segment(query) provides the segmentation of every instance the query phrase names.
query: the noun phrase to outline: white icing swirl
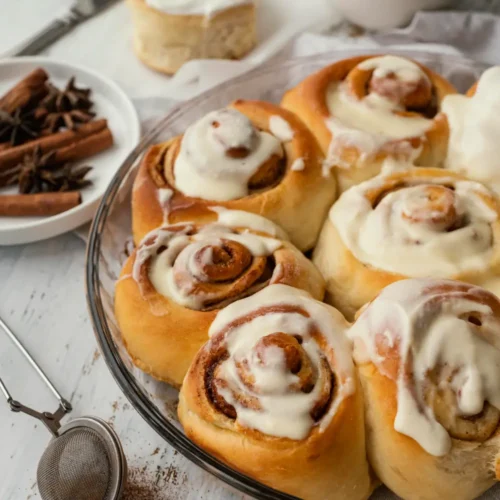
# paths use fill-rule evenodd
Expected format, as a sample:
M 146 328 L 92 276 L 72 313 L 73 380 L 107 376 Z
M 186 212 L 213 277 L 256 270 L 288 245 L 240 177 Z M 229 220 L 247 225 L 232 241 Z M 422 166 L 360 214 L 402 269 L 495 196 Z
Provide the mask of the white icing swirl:
M 305 168 L 305 163 L 304 158 L 300 157 L 293 162 L 293 163 L 291 167 L 290 166 L 291 171 L 303 171 Z
M 213 264 L 213 248 L 224 248 L 224 242 L 235 242 L 243 246 L 254 257 L 266 257 L 272 254 L 282 246 L 282 241 L 274 238 L 255 234 L 248 231 L 236 232 L 226 225 L 218 223 L 206 224 L 193 235 L 193 226 L 180 223 L 156 229 L 147 235 L 137 250 L 132 276 L 139 284 L 143 266 L 149 261 L 149 280 L 157 292 L 183 306 L 199 311 L 212 301 L 218 301 L 220 296 L 224 296 L 224 291 L 216 288 L 212 291 L 206 290 L 201 293 L 194 293 L 197 281 L 201 283 L 211 281 L 204 271 L 205 266 Z M 179 270 L 186 270 L 194 279 L 188 281 L 177 278 Z M 237 274 L 234 279 L 242 278 L 241 274 Z M 243 274 L 246 269 L 240 270 Z
M 379 176 L 352 188 L 344 193 L 330 211 L 330 220 L 338 231 L 343 242 L 358 260 L 375 268 L 414 277 L 434 276 L 439 277 L 453 277 L 463 272 L 487 270 L 492 256 L 493 234 L 491 225 L 498 217 L 497 213 L 488 206 L 480 195 L 490 194 L 481 184 L 468 181 L 460 181 L 446 177 L 412 178 L 410 174 L 404 185 L 388 192 L 374 207 L 367 196 L 372 190 L 390 183 L 391 177 Z
M 425 279 L 399 281 L 386 287 L 374 301 L 370 303 L 350 330 L 348 335 L 355 343 L 355 360 L 362 364 L 368 359 L 375 364 L 384 375 L 393 378 L 391 374 L 384 370 L 384 364 L 388 359 L 379 346 L 384 342 L 390 347 L 398 346 L 400 360 L 397 381 L 397 411 L 394 427 L 397 431 L 413 438 L 429 453 L 436 456 L 443 456 L 450 450 L 452 442 L 447 430 L 438 422 L 432 409 L 426 404 L 424 393 L 429 382 L 429 373 L 437 367 L 446 367 L 445 373 L 437 383 L 442 389 L 451 388 L 455 395 L 458 415 L 467 417 L 480 414 L 486 401 L 500 410 L 500 317 L 485 302 L 485 296 L 488 301 L 499 302 L 496 298 L 480 288 L 456 282 Z M 481 319 L 473 323 L 467 320 L 471 315 Z
M 253 0 L 145 0 L 149 6 L 156 9 L 169 14 L 180 15 L 203 15 L 209 17 L 218 12 L 240 5 L 249 4 L 253 3 Z
M 276 115 L 272 115 L 269 120 L 269 128 L 272 134 L 283 142 L 288 142 L 292 140 L 294 136 L 294 132 L 289 123 L 284 119 L 280 116 Z
M 373 71 L 373 78 L 380 80 L 377 90 L 373 89 L 362 99 L 353 94 L 351 84 L 348 80 L 338 83 L 332 83 L 326 96 L 327 106 L 331 115 L 325 122 L 332 135 L 332 139 L 326 161 L 328 165 L 347 169 L 352 165 L 342 160 L 342 150 L 346 147 L 354 147 L 358 149 L 362 160 L 370 157 L 392 141 L 400 141 L 399 144 L 390 144 L 395 155 L 412 156 L 413 149 L 409 139 L 423 136 L 432 124 L 432 120 L 417 115 L 405 116 L 400 113 L 404 109 L 399 98 L 416 89 L 419 82 L 423 81 L 431 85 L 428 77 L 420 67 L 410 60 L 394 56 L 383 56 L 368 59 L 360 63 L 352 70 Z
M 313 299 L 308 293 L 285 285 L 271 285 L 254 295 L 232 304 L 219 312 L 210 328 L 209 335 L 213 341 L 225 330 L 224 344 L 229 354 L 228 359 L 222 362 L 216 377 L 223 381 L 218 387 L 218 392 L 236 411 L 238 425 L 258 430 L 268 435 L 298 440 L 306 438 L 315 424 L 311 414 L 326 382 L 322 363 L 328 363 L 328 370 L 335 373 L 334 392 L 330 397 L 334 399 L 319 422 L 320 431 L 328 425 L 342 401 L 355 391 L 354 369 L 349 345 L 344 335 L 347 323 L 340 313 L 333 308 Z M 287 370 L 284 350 L 276 346 L 270 346 L 263 352 L 264 360 L 259 353 L 259 343 L 275 333 L 301 337 L 300 347 L 305 353 L 313 367 L 316 379 L 309 392 L 293 389 L 298 383 L 298 376 Z M 233 394 L 244 393 L 249 398 L 257 398 L 260 408 L 244 406 Z M 245 366 L 253 380 L 253 390 L 242 383 L 238 373 L 241 366 Z M 269 308 L 289 305 L 297 311 L 269 311 L 259 315 L 260 308 Z M 227 331 L 228 325 L 241 318 L 241 322 Z M 318 342 L 319 338 L 324 339 L 324 349 Z M 246 320 L 242 318 L 250 315 L 256 315 Z M 306 312 L 302 315 L 298 310 Z
M 210 207 L 210 209 L 218 214 L 218 221 L 219 223 L 232 228 L 246 228 L 265 233 L 272 237 L 277 238 L 281 240 L 288 241 L 289 237 L 283 229 L 273 222 L 266 218 L 257 214 L 238 210 L 231 210 L 224 207 Z
M 498 91 L 500 84 L 500 67 L 494 67 L 489 69 L 484 73 L 479 81 L 475 95 L 469 98 L 463 95 L 456 94 L 448 96 L 443 101 L 442 110 L 447 115 L 450 128 L 450 136 L 446 168 L 462 173 L 470 178 L 490 185 L 496 192 L 500 194 L 500 169 L 498 163 L 500 156 L 500 123 L 498 117 L 500 113 L 500 95 Z
M 233 109 L 222 109 L 210 113 L 188 128 L 182 139 L 181 147 L 174 166 L 175 183 L 177 188 L 186 195 L 210 200 L 223 201 L 237 199 L 247 196 L 249 192 L 248 182 L 264 163 L 274 156 L 281 158 L 284 154 L 280 140 L 266 132 L 259 131 L 245 115 Z

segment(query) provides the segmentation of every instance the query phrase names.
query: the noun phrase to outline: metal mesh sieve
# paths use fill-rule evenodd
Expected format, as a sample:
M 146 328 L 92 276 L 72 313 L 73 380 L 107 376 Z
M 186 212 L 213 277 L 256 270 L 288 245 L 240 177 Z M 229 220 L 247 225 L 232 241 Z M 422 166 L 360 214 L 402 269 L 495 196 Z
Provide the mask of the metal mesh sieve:
M 52 440 L 40 460 L 37 472 L 38 489 L 43 500 L 108 500 L 110 477 L 110 460 L 106 447 L 103 443 L 101 438 L 94 430 L 81 427 L 73 429 L 59 437 Z
M 43 500 L 116 500 L 121 497 L 127 474 L 127 463 L 118 437 L 108 423 L 93 417 L 83 417 L 76 419 L 61 427 L 60 422 L 63 417 L 72 410 L 71 404 L 63 398 L 8 326 L 0 318 L 0 326 L 33 367 L 43 381 L 60 402 L 56 413 L 39 412 L 13 399 L 4 382 L 0 379 L 0 391 L 5 397 L 12 411 L 26 414 L 41 421 L 54 436 L 41 458 L 37 472 L 38 489 Z

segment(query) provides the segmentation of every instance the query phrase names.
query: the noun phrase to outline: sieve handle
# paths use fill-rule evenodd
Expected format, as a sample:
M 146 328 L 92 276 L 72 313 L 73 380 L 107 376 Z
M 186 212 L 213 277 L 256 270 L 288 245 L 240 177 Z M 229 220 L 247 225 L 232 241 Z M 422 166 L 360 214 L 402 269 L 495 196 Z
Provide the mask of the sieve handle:
M 57 399 L 59 403 L 59 408 L 54 414 L 48 413 L 39 413 L 21 404 L 13 399 L 4 382 L 0 378 L 0 390 L 4 395 L 12 410 L 17 412 L 21 411 L 41 420 L 44 421 L 44 419 L 39 417 L 41 415 L 50 415 L 54 417 L 58 416 L 61 411 L 63 415 L 70 412 L 72 408 L 71 404 L 65 399 L 61 395 L 22 344 L 13 332 L 0 317 L 0 326 L 5 332 L 10 339 L 31 365 L 45 384 L 51 391 Z
M 60 405 L 57 411 L 54 413 L 45 412 L 41 413 L 12 399 L 8 400 L 10 407 L 13 412 L 23 413 L 41 421 L 55 437 L 58 437 L 58 431 L 61 427 L 60 422 L 67 412 L 64 408 Z M 5 386 L 0 378 L 0 386 L 3 386 L 2 390 L 4 393 Z

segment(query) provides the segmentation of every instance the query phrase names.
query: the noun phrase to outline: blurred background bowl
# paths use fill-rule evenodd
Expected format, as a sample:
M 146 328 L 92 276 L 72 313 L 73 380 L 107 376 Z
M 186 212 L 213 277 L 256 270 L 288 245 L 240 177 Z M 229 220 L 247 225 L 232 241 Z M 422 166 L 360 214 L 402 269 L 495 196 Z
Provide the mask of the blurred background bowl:
M 385 30 L 403 26 L 409 23 L 417 11 L 422 10 L 432 10 L 447 7 L 454 3 L 454 0 L 333 0 L 336 7 L 345 18 L 351 22 L 366 29 L 377 30 Z

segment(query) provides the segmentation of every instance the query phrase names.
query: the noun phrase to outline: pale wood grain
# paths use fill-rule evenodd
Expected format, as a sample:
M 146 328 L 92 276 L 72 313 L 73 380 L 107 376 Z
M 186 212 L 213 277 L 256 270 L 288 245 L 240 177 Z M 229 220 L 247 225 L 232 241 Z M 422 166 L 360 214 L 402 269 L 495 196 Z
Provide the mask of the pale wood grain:
M 135 469 L 146 466 L 153 479 L 158 466 L 166 472 L 159 479 L 164 488 L 158 500 L 189 499 L 240 499 L 243 495 L 233 492 L 221 482 L 192 464 L 160 438 L 131 407 L 112 378 L 103 360 L 99 355 L 86 308 L 84 289 L 84 263 L 85 255 L 83 243 L 73 235 L 67 235 L 28 246 L 0 248 L 0 314 L 17 333 L 62 393 L 71 400 L 75 410 L 67 419 L 85 415 L 95 415 L 113 423 L 121 438 L 131 467 Z M 24 415 L 11 413 L 5 403 L 0 399 L 0 499 L 5 500 L 39 499 L 35 484 L 37 463 L 51 437 L 42 425 Z M 8 385 L 15 398 L 40 410 L 55 411 L 55 401 L 4 335 L 0 334 L 0 374 Z

